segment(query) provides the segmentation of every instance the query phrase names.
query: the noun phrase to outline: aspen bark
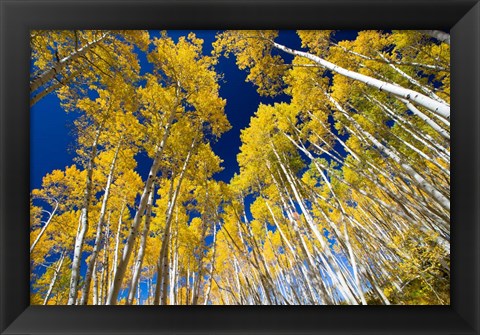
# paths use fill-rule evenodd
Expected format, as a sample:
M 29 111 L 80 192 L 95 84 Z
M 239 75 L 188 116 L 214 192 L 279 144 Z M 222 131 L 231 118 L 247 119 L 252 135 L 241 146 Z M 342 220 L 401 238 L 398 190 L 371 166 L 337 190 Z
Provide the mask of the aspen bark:
M 144 258 L 147 239 L 150 229 L 151 215 L 154 197 L 155 186 L 153 185 L 149 200 L 147 206 L 146 210 L 144 227 L 141 234 L 139 250 L 136 258 L 134 264 L 132 279 L 127 300 L 127 305 L 131 305 L 135 296 L 141 272 L 143 260 Z
M 207 305 L 210 298 L 210 294 L 213 282 L 213 277 L 215 269 L 216 248 L 216 237 L 217 231 L 216 224 L 214 224 L 213 244 L 213 253 L 211 261 L 211 266 L 210 270 L 209 275 L 210 276 L 206 294 L 205 297 L 204 305 Z
M 104 220 L 107 208 L 110 192 L 111 185 L 113 180 L 116 164 L 117 158 L 122 144 L 120 140 L 119 144 L 118 144 L 111 163 L 103 197 L 102 203 L 99 216 L 95 238 L 94 247 L 89 259 L 87 266 L 87 270 L 85 276 L 84 284 L 82 292 L 82 296 L 79 304 L 83 305 L 87 304 L 90 288 L 91 279 L 94 266 L 96 262 L 97 255 L 99 251 L 101 240 L 102 232 L 104 224 Z
M 115 242 L 114 253 L 113 257 L 114 257 L 112 264 L 111 274 L 111 278 L 114 278 L 115 276 L 118 263 L 118 256 L 120 244 L 120 240 L 121 230 L 123 222 L 123 214 L 127 206 L 125 200 L 125 198 L 120 211 L 118 222 L 117 231 L 115 237 Z
M 88 229 L 88 216 L 91 197 L 91 193 L 93 186 L 93 179 L 92 181 L 94 161 L 97 155 L 97 148 L 98 142 L 101 132 L 101 127 L 97 131 L 92 147 L 92 152 L 90 155 L 87 165 L 87 176 L 80 218 L 80 229 L 76 236 L 74 250 L 72 265 L 72 271 L 69 292 L 68 305 L 72 305 L 76 304 L 77 296 L 78 283 L 80 276 L 80 266 L 84 240 L 86 234 Z
M 170 235 L 170 228 L 176 203 L 187 168 L 196 143 L 196 137 L 192 142 L 192 143 L 179 175 L 178 183 L 174 192 L 173 193 L 168 205 L 166 216 L 165 230 L 162 241 L 162 245 L 159 257 L 157 283 L 156 287 L 154 305 L 162 304 L 166 304 L 166 284 L 168 276 L 168 250 Z M 160 302 L 160 293 L 162 293 L 162 298 Z M 173 184 L 173 178 L 172 180 L 172 186 Z
M 380 150 L 402 167 L 405 172 L 412 178 L 412 181 L 438 202 L 444 208 L 449 211 L 450 209 L 450 200 L 437 190 L 431 185 L 416 171 L 409 165 L 403 162 L 398 155 L 378 141 L 376 138 L 366 131 L 363 130 L 334 99 L 329 97 L 330 101 L 334 104 L 336 108 L 340 111 L 351 121 L 352 121 L 356 128 L 367 138 Z
M 450 118 L 450 107 L 446 105 L 417 92 L 367 76 L 353 71 L 348 70 L 310 53 L 294 50 L 283 45 L 273 42 L 273 46 L 278 49 L 290 54 L 303 57 L 311 60 L 327 69 L 345 76 L 352 79 L 362 82 L 381 91 L 387 92 L 396 96 L 419 104 L 434 113 L 448 119 Z
M 52 79 L 58 74 L 67 66 L 85 54 L 94 47 L 106 38 L 109 35 L 105 33 L 100 37 L 86 44 L 86 45 L 67 56 L 63 58 L 59 61 L 53 66 L 49 69 L 34 79 L 30 84 L 30 92 L 33 92 Z
M 108 294 L 107 305 L 116 305 L 118 296 L 123 279 L 125 275 L 128 263 L 130 259 L 133 248 L 138 232 L 139 226 L 145 212 L 149 196 L 152 191 L 153 184 L 157 174 L 165 145 L 169 135 L 172 124 L 174 120 L 177 104 L 175 103 L 171 111 L 167 122 L 165 126 L 165 131 L 161 141 L 157 148 L 155 156 L 141 196 L 139 205 L 137 210 L 127 238 L 121 259 L 116 269 L 114 278 Z M 177 87 L 177 95 L 178 93 L 179 87 Z
M 444 100 L 437 96 L 432 90 L 427 87 L 423 85 L 415 79 L 410 76 L 393 64 L 390 63 L 389 66 L 393 69 L 403 77 L 407 79 L 410 83 L 418 87 L 419 88 L 426 94 L 431 98 L 445 105 L 449 106 L 449 104 Z M 386 60 L 385 56 L 380 52 L 378 52 L 379 56 L 383 59 Z
M 54 274 L 52 279 L 49 285 L 49 287 L 44 299 L 43 304 L 43 305 L 47 305 L 48 301 L 50 300 L 51 294 L 55 285 L 62 266 L 66 255 L 66 254 L 65 250 L 61 255 L 57 266 L 54 270 Z
M 57 200 L 56 199 L 52 199 L 55 201 L 55 205 L 54 209 L 50 212 L 46 212 L 49 214 L 49 217 L 42 228 L 32 244 L 30 248 L 30 254 L 31 254 L 41 238 L 46 230 L 50 224 L 58 208 L 59 204 Z

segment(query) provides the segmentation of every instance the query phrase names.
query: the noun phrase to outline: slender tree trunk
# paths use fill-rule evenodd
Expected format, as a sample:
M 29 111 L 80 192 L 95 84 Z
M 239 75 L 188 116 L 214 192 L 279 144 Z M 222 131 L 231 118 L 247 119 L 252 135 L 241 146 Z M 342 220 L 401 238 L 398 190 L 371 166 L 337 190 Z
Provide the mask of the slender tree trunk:
M 54 78 L 58 74 L 67 66 L 85 54 L 94 47 L 106 38 L 108 34 L 104 33 L 101 37 L 90 42 L 81 48 L 70 54 L 59 61 L 52 67 L 44 72 L 33 80 L 30 84 L 30 92 L 34 92 L 43 85 Z
M 57 200 L 56 199 L 52 199 L 55 201 L 55 206 L 52 212 L 47 212 L 49 215 L 49 217 L 42 228 L 32 244 L 30 248 L 30 255 L 34 249 L 43 235 L 46 230 L 50 224 L 52 219 L 54 216 L 58 208 L 59 204 Z
M 102 231 L 104 224 L 104 219 L 108 203 L 111 185 L 113 181 L 117 158 L 122 144 L 122 140 L 120 140 L 119 144 L 118 144 L 112 161 L 110 167 L 109 173 L 107 179 L 106 185 L 99 217 L 97 225 L 96 235 L 93 250 L 88 261 L 83 290 L 82 291 L 82 296 L 80 301 L 80 305 L 85 305 L 88 301 L 91 279 L 92 272 L 94 267 L 101 243 Z
M 88 216 L 91 197 L 91 193 L 93 186 L 93 182 L 92 178 L 93 174 L 94 161 L 97 155 L 97 149 L 98 141 L 101 133 L 102 127 L 97 130 L 97 132 L 92 147 L 92 149 L 87 166 L 87 175 L 80 220 L 80 229 L 75 239 L 74 254 L 72 264 L 72 271 L 69 292 L 68 305 L 72 305 L 76 304 L 78 289 L 78 284 L 80 277 L 80 273 L 81 259 L 84 241 L 85 236 L 88 230 Z
M 52 92 L 60 88 L 65 85 L 71 81 L 76 77 L 77 77 L 80 72 L 79 71 L 75 71 L 70 75 L 66 78 L 62 78 L 62 81 L 59 81 L 49 86 L 43 90 L 31 97 L 30 102 L 30 108 L 34 105 L 39 101 Z
M 349 120 L 353 122 L 356 128 L 367 138 L 382 152 L 392 159 L 403 168 L 404 171 L 411 177 L 413 182 L 434 199 L 444 208 L 449 211 L 450 209 L 450 200 L 437 190 L 431 185 L 417 172 L 409 165 L 402 161 L 399 156 L 390 149 L 386 147 L 381 143 L 373 136 L 369 133 L 361 128 L 335 100 L 330 97 L 330 100 L 334 103 L 338 110 L 342 112 Z
M 371 99 L 367 95 L 367 99 L 374 102 L 379 105 L 386 114 L 390 117 L 398 124 L 402 127 L 402 129 L 410 135 L 419 142 L 435 153 L 438 157 L 442 158 L 446 163 L 450 163 L 450 154 L 444 146 L 439 144 L 438 141 L 435 140 L 415 127 L 403 117 L 397 114 L 390 108 L 376 99 L 375 98 Z M 405 101 L 407 108 L 413 107 L 408 105 L 412 105 L 406 101 Z M 445 137 L 449 139 L 449 134 L 447 133 Z M 440 131 L 445 131 L 442 127 Z M 438 127 L 440 126 L 434 124 Z
M 399 100 L 403 102 L 408 109 L 409 110 L 416 115 L 421 119 L 424 121 L 438 133 L 443 137 L 447 139 L 448 140 L 450 140 L 450 134 L 448 131 L 444 129 L 426 115 L 423 113 L 407 100 L 399 98 Z
M 118 264 L 118 256 L 120 244 L 121 230 L 123 223 L 123 215 L 124 211 L 127 206 L 125 200 L 126 202 L 125 198 L 121 208 L 118 222 L 117 231 L 115 237 L 115 241 L 114 254 L 113 256 L 114 258 L 112 263 L 111 278 L 114 278 L 115 276 Z
M 102 275 L 104 274 L 105 278 L 100 283 L 102 290 L 102 294 L 99 296 L 100 300 L 99 304 L 104 305 L 106 301 L 106 293 L 108 289 L 110 281 L 110 271 L 109 273 L 110 265 L 109 266 L 110 258 L 110 243 L 109 239 L 110 235 L 110 214 L 108 220 L 106 227 L 105 237 L 104 244 L 104 250 L 102 262 Z
M 147 282 L 147 289 L 148 295 L 147 302 L 150 306 L 152 303 L 152 302 L 151 298 L 153 293 L 152 290 L 152 278 L 150 277 L 148 277 Z
M 191 280 L 189 283 L 189 292 L 187 297 L 188 303 L 186 304 L 190 305 L 193 305 L 194 288 L 196 284 L 196 273 L 194 268 L 191 269 L 190 276 Z
M 367 276 L 374 290 L 385 305 L 391 305 L 390 301 L 388 299 L 383 292 L 381 288 L 374 279 L 372 275 L 367 271 L 366 270 Z
M 67 252 L 63 251 L 59 260 L 58 263 L 57 267 L 55 268 L 53 277 L 51 281 L 47 292 L 43 302 L 43 305 L 47 305 L 48 302 L 52 293 L 53 289 L 55 285 L 62 266 Z
M 330 262 L 323 261 L 328 270 L 332 266 L 335 271 L 331 271 L 332 278 L 336 278 L 343 289 L 347 298 L 349 298 L 352 304 L 358 304 L 356 300 L 353 296 L 349 287 L 341 272 L 335 259 L 331 253 L 329 246 L 327 246 L 325 242 L 308 211 L 307 210 L 304 203 L 301 198 L 299 193 L 288 172 L 276 150 L 272 145 L 273 151 L 276 156 L 281 168 L 285 174 L 292 190 L 294 194 L 295 198 L 303 213 L 309 228 L 313 233 L 315 237 L 320 243 Z
M 343 242 L 347 250 L 349 255 L 354 277 L 357 287 L 357 292 L 362 302 L 365 306 L 367 304 L 361 289 L 360 281 L 358 277 L 358 272 L 355 257 L 349 239 L 349 235 L 346 224 L 346 220 L 349 216 L 347 214 L 340 201 L 337 197 L 330 182 L 323 172 L 319 167 L 313 157 L 303 145 L 300 148 L 314 163 L 322 178 L 329 189 L 342 214 L 342 219 L 344 223 L 344 236 Z M 332 226 L 337 232 L 337 236 L 341 237 L 336 227 L 334 223 L 329 220 Z M 297 147 L 299 146 L 292 140 Z
M 287 53 L 309 59 L 327 69 L 342 75 L 351 79 L 360 81 L 367 85 L 378 89 L 378 90 L 387 92 L 403 99 L 410 100 L 426 108 L 430 111 L 443 117 L 449 119 L 450 115 L 450 107 L 446 105 L 417 92 L 367 76 L 353 71 L 348 70 L 310 53 L 294 50 L 278 43 L 272 42 L 274 47 Z
M 174 305 L 178 304 L 178 294 L 179 290 L 178 285 L 178 263 L 179 257 L 178 250 L 179 246 L 178 241 L 179 234 L 178 231 L 178 209 L 176 212 L 176 229 L 175 240 L 172 239 L 172 243 L 173 257 L 171 274 L 170 285 L 170 305 Z
M 173 249 L 174 251 L 172 257 L 173 255 L 172 263 L 170 271 L 170 276 L 169 283 L 170 281 L 169 298 L 169 304 L 171 305 L 175 305 L 176 303 L 175 298 L 176 284 L 177 286 L 176 277 L 177 265 L 178 261 L 178 257 L 177 248 L 172 245 L 172 251 Z M 172 239 L 172 244 L 173 244 L 174 241 Z
M 431 90 L 427 87 L 423 85 L 415 79 L 410 76 L 393 64 L 390 63 L 389 66 L 406 79 L 412 84 L 418 87 L 419 88 L 426 94 L 431 98 L 445 105 L 449 106 L 449 104 L 444 100 L 439 97 Z M 379 55 L 382 59 L 387 60 L 385 56 L 380 52 L 378 52 Z
M 107 305 L 116 305 L 118 296 L 127 268 L 133 249 L 134 243 L 138 234 L 139 225 L 145 212 L 149 196 L 152 191 L 152 187 L 160 165 L 161 159 L 166 142 L 169 136 L 170 130 L 173 123 L 177 105 L 175 102 L 165 127 L 165 131 L 158 147 L 142 194 L 140 200 L 140 202 L 130 229 L 129 235 L 125 244 L 122 257 L 117 267 L 113 281 L 108 294 Z M 177 95 L 180 88 L 177 86 Z
M 102 267 L 102 270 L 100 276 L 100 280 L 99 297 L 98 297 L 100 305 L 104 305 L 105 303 L 106 288 L 108 288 L 108 278 L 109 280 L 108 273 L 108 267 Z M 105 260 L 106 256 L 106 252 L 103 256 L 103 260 Z
M 179 175 L 176 188 L 172 195 L 167 208 L 165 230 L 162 241 L 162 245 L 159 257 L 159 269 L 155 294 L 154 304 L 157 305 L 161 303 L 162 305 L 166 303 L 166 284 L 168 277 L 168 250 L 170 235 L 170 228 L 176 203 L 185 174 L 194 148 L 196 144 L 196 137 L 192 142 L 191 146 Z M 160 293 L 162 293 L 162 298 L 160 302 Z
M 337 43 L 333 43 L 333 46 L 334 45 L 341 48 L 342 49 L 346 52 L 367 60 L 374 61 L 386 64 L 391 64 L 408 66 L 424 68 L 433 70 L 442 71 L 447 71 L 448 69 L 441 66 L 429 64 L 414 62 L 402 61 L 390 59 L 381 59 L 370 57 L 360 53 L 356 52 L 353 51 Z
M 93 282 L 93 289 L 92 296 L 93 294 L 92 304 L 95 305 L 99 305 L 99 300 L 98 283 L 98 279 L 97 262 L 95 262 L 94 267 L 92 272 Z
M 133 301 L 135 295 L 141 272 L 143 260 L 144 259 L 146 244 L 148 236 L 150 229 L 151 215 L 154 197 L 155 191 L 155 185 L 153 185 L 149 200 L 147 205 L 145 217 L 145 221 L 143 230 L 141 234 L 140 241 L 139 251 L 135 260 L 133 271 L 132 280 L 126 304 L 131 305 Z
M 141 305 L 141 282 L 139 279 L 136 290 L 137 294 L 136 304 L 139 305 Z
M 185 303 L 186 305 L 190 305 L 189 300 L 190 302 L 190 271 L 189 269 L 190 263 L 187 269 L 186 282 L 186 288 Z
M 213 282 L 213 277 L 215 269 L 216 248 L 216 225 L 214 222 L 214 227 L 213 244 L 212 248 L 213 248 L 212 254 L 211 265 L 209 276 L 210 276 L 207 291 L 205 297 L 204 305 L 207 305 L 209 300 Z

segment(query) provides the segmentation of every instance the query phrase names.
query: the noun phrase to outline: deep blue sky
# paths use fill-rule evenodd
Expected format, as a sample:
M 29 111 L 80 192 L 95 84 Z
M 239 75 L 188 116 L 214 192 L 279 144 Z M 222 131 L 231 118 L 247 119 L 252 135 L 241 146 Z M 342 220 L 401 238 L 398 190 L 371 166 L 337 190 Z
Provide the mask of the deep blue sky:
M 73 121 L 80 115 L 76 113 L 67 113 L 61 108 L 59 99 L 53 94 L 49 94 L 31 108 L 30 121 L 30 189 L 40 188 L 44 176 L 55 169 L 64 170 L 66 166 L 73 164 L 75 140 L 72 131 Z M 236 157 L 239 152 L 240 143 L 240 130 L 246 128 L 260 103 L 271 104 L 278 102 L 289 102 L 290 96 L 280 95 L 273 99 L 259 96 L 254 86 L 250 83 L 245 82 L 246 73 L 237 69 L 233 55 L 230 58 L 221 57 L 216 67 L 216 71 L 223 74 L 223 79 L 220 83 L 220 96 L 227 100 L 225 112 L 232 128 L 221 137 L 212 147 L 214 151 L 223 161 L 224 170 L 214 175 L 215 179 L 228 182 L 234 174 L 240 172 Z M 277 41 L 290 47 L 300 49 L 300 41 L 295 31 L 281 31 Z M 204 39 L 204 54 L 210 54 L 212 48 L 211 44 L 215 39 L 216 31 L 194 31 L 198 37 Z M 145 154 L 137 155 L 138 166 L 137 171 L 145 181 L 152 162 Z M 356 38 L 356 31 L 340 31 L 334 36 L 336 40 L 351 39 Z M 152 70 L 153 66 L 147 62 L 146 55 L 139 53 L 139 59 L 143 74 Z M 168 31 L 168 35 L 176 40 L 181 36 L 186 36 L 191 31 Z M 247 215 L 252 220 L 248 205 L 253 201 L 253 197 L 246 197 Z M 86 270 L 86 264 L 83 258 L 80 271 L 83 275 Z M 150 35 L 154 37 L 160 35 L 160 31 L 151 31 Z M 284 58 L 288 63 L 293 57 L 283 53 Z M 37 268 L 36 274 L 41 275 L 45 268 Z M 341 147 L 335 147 L 340 152 L 344 151 Z M 144 287 L 141 292 L 146 292 Z M 208 240 L 207 244 L 212 241 Z
M 43 176 L 55 169 L 63 169 L 73 163 L 74 151 L 70 149 L 76 143 L 71 133 L 71 127 L 73 120 L 79 115 L 75 113 L 66 113 L 61 109 L 58 98 L 51 93 L 31 108 L 30 169 L 30 189 L 40 188 Z M 212 146 L 215 153 L 223 159 L 224 170 L 213 177 L 218 180 L 228 182 L 234 174 L 240 172 L 236 159 L 240 145 L 240 130 L 246 128 L 260 103 L 266 103 L 271 104 L 275 102 L 289 101 L 289 96 L 281 95 L 274 99 L 261 97 L 257 93 L 253 84 L 245 82 L 246 73 L 239 70 L 235 64 L 235 59 L 232 55 L 230 58 L 221 57 L 216 68 L 219 73 L 223 73 L 225 79 L 220 82 L 220 96 L 227 100 L 225 112 L 233 128 L 227 132 Z M 300 49 L 300 41 L 295 31 L 281 31 L 277 41 L 290 47 Z M 198 37 L 204 39 L 204 54 L 209 54 L 212 49 L 211 44 L 215 39 L 216 31 L 194 31 Z M 149 169 L 149 160 L 140 157 L 137 169 L 144 179 Z M 356 32 L 350 31 L 336 32 L 335 38 L 338 40 L 355 38 Z M 147 62 L 145 55 L 139 56 L 142 73 L 151 71 L 152 65 Z M 191 31 L 182 31 L 168 31 L 168 35 L 176 41 L 179 36 L 186 36 Z M 151 31 L 150 36 L 159 36 L 159 31 Z M 284 57 L 287 61 L 291 60 L 291 56 L 285 54 Z

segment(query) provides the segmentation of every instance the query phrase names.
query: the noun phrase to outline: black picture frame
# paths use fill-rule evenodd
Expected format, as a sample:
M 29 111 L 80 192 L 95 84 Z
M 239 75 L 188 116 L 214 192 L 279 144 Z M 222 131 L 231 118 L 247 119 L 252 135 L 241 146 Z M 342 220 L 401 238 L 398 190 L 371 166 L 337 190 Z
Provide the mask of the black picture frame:
M 165 1 L 101 0 L 97 1 L 53 0 L 0 0 L 1 48 L 1 75 L 0 228 L 1 245 L 0 334 L 185 334 L 426 334 L 479 334 L 479 254 L 480 96 L 480 3 L 470 0 L 373 1 L 355 0 L 324 1 L 304 0 L 218 1 L 191 0 Z M 300 307 L 170 306 L 29 306 L 29 117 L 29 29 L 118 29 L 342 29 L 449 29 L 451 33 L 452 59 L 452 179 L 451 183 L 452 201 L 451 217 L 452 243 L 451 306 L 304 306 Z

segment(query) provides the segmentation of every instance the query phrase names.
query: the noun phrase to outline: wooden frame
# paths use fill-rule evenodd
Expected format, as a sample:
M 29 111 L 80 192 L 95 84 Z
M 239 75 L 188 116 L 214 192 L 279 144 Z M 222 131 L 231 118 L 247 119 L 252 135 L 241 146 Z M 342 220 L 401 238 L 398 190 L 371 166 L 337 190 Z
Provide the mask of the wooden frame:
M 100 0 L 96 1 L 53 0 L 25 1 L 1 0 L 1 112 L 0 116 L 1 134 L 0 224 L 1 242 L 0 333 L 5 334 L 76 333 L 87 334 L 112 333 L 132 334 L 163 333 L 223 333 L 286 333 L 311 334 L 332 333 L 479 334 L 479 249 L 479 165 L 480 73 L 480 3 L 470 0 L 448 1 L 365 1 L 361 0 L 317 1 L 270 0 L 250 1 L 243 0 L 209 1 Z M 344 29 L 450 29 L 452 40 L 452 140 L 453 150 L 452 179 L 452 279 L 451 306 L 359 307 L 312 307 L 155 307 L 151 306 L 111 307 L 97 306 L 51 307 L 29 306 L 29 256 L 28 252 L 29 174 L 29 109 L 28 102 L 29 29 L 69 29 L 73 28 L 120 29 L 217 29 L 221 28 Z

